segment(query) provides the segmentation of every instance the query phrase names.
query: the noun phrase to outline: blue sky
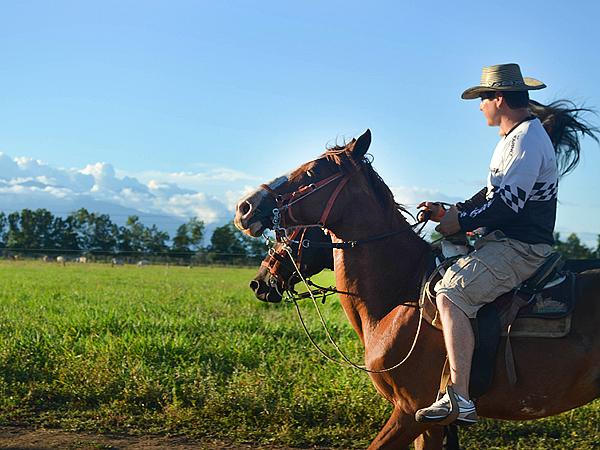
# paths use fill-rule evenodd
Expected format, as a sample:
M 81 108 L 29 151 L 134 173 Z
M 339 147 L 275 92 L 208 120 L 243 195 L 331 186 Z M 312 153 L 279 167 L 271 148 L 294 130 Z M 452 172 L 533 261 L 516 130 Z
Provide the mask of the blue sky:
M 0 8 L 0 151 L 17 164 L 19 169 L 11 179 L 0 162 L 0 176 L 7 183 L 0 197 L 5 207 L 48 205 L 60 210 L 60 198 L 73 197 L 64 209 L 104 191 L 96 208 L 118 200 L 121 208 L 182 217 L 198 215 L 216 223 L 228 220 L 232 201 L 246 189 L 283 173 L 323 151 L 324 147 L 372 128 L 374 165 L 402 201 L 411 205 L 422 199 L 463 199 L 482 187 L 498 130 L 486 127 L 476 101 L 460 101 L 460 92 L 478 82 L 482 65 L 517 61 L 525 74 L 543 80 L 549 87 L 531 96 L 544 103 L 562 97 L 600 108 L 600 63 L 598 56 L 600 4 L 596 2 L 503 2 L 497 5 L 466 2 L 261 1 L 92 1 L 5 1 Z M 600 148 L 593 141 L 584 141 L 581 166 L 560 184 L 557 229 L 564 233 L 574 231 L 590 241 L 600 232 L 599 180 Z M 82 173 L 94 179 L 72 188 L 67 184 Z M 47 174 L 61 172 L 60 183 Z M 33 203 L 28 189 L 37 189 Z

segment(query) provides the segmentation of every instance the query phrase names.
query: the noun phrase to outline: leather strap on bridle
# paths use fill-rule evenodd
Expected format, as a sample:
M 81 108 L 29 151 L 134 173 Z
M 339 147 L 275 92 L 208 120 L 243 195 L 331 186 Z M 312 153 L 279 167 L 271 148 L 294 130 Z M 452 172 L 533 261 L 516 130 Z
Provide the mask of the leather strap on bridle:
M 281 212 L 285 211 L 293 223 L 299 223 L 292 213 L 292 206 L 315 192 L 321 189 L 330 183 L 340 178 L 344 177 L 330 198 L 321 217 L 320 223 L 328 217 L 336 198 L 341 190 L 340 185 L 345 185 L 351 175 L 344 175 L 341 171 L 317 182 L 302 186 L 298 190 L 284 194 L 278 194 L 269 186 L 265 184 L 260 186 L 274 197 L 278 208 Z M 286 215 L 282 214 L 282 221 Z
M 335 201 L 337 197 L 343 188 L 349 180 L 351 175 L 348 175 L 341 180 L 338 184 L 336 188 L 329 199 L 327 204 L 320 218 L 319 223 L 322 227 L 326 227 L 326 221 L 333 207 Z

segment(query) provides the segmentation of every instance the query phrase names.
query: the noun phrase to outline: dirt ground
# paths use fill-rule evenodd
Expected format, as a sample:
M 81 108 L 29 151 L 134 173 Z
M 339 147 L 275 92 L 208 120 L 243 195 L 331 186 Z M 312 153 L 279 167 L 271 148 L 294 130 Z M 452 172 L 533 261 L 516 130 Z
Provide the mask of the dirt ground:
M 120 450 L 124 449 L 133 450 L 156 450 L 163 449 L 186 450 L 198 449 L 209 450 L 232 450 L 236 449 L 245 450 L 263 449 L 268 450 L 290 450 L 294 448 L 279 446 L 264 446 L 248 444 L 234 444 L 223 442 L 207 440 L 192 440 L 180 437 L 115 435 L 109 434 L 104 435 L 48 429 L 33 429 L 17 427 L 0 427 L 0 449 L 23 450 L 52 450 L 56 449 L 67 450 Z M 326 450 L 323 446 L 318 450 Z

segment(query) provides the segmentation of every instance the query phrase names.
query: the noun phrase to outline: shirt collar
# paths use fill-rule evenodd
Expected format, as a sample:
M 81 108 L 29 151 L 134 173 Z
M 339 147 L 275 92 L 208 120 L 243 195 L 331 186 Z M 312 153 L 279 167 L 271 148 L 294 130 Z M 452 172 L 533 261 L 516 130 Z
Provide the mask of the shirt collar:
M 530 121 L 536 119 L 536 116 L 532 115 L 529 116 L 519 122 L 510 129 L 504 136 L 504 138 L 506 138 L 516 129 L 522 124 L 528 121 Z

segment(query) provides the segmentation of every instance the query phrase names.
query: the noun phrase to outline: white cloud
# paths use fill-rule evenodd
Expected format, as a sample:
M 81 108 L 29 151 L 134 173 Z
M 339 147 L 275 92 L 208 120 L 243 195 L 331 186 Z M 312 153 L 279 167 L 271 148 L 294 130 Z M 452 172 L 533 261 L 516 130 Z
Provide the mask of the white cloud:
M 196 180 L 247 179 L 246 174 L 223 168 L 210 170 L 206 173 L 180 173 L 168 174 L 153 172 L 151 178 L 142 180 L 117 171 L 111 164 L 104 162 L 89 164 L 80 169 L 69 169 L 53 167 L 41 161 L 25 157 L 12 158 L 0 152 L 0 208 L 7 212 L 28 208 L 46 208 L 56 214 L 65 215 L 81 207 L 110 215 L 116 223 L 124 222 L 129 214 L 137 214 L 148 226 L 154 223 L 171 232 L 180 224 L 195 216 L 204 221 L 210 229 L 232 219 L 232 203 L 229 195 L 224 194 L 223 200 L 193 189 L 181 187 L 179 181 L 194 185 Z

